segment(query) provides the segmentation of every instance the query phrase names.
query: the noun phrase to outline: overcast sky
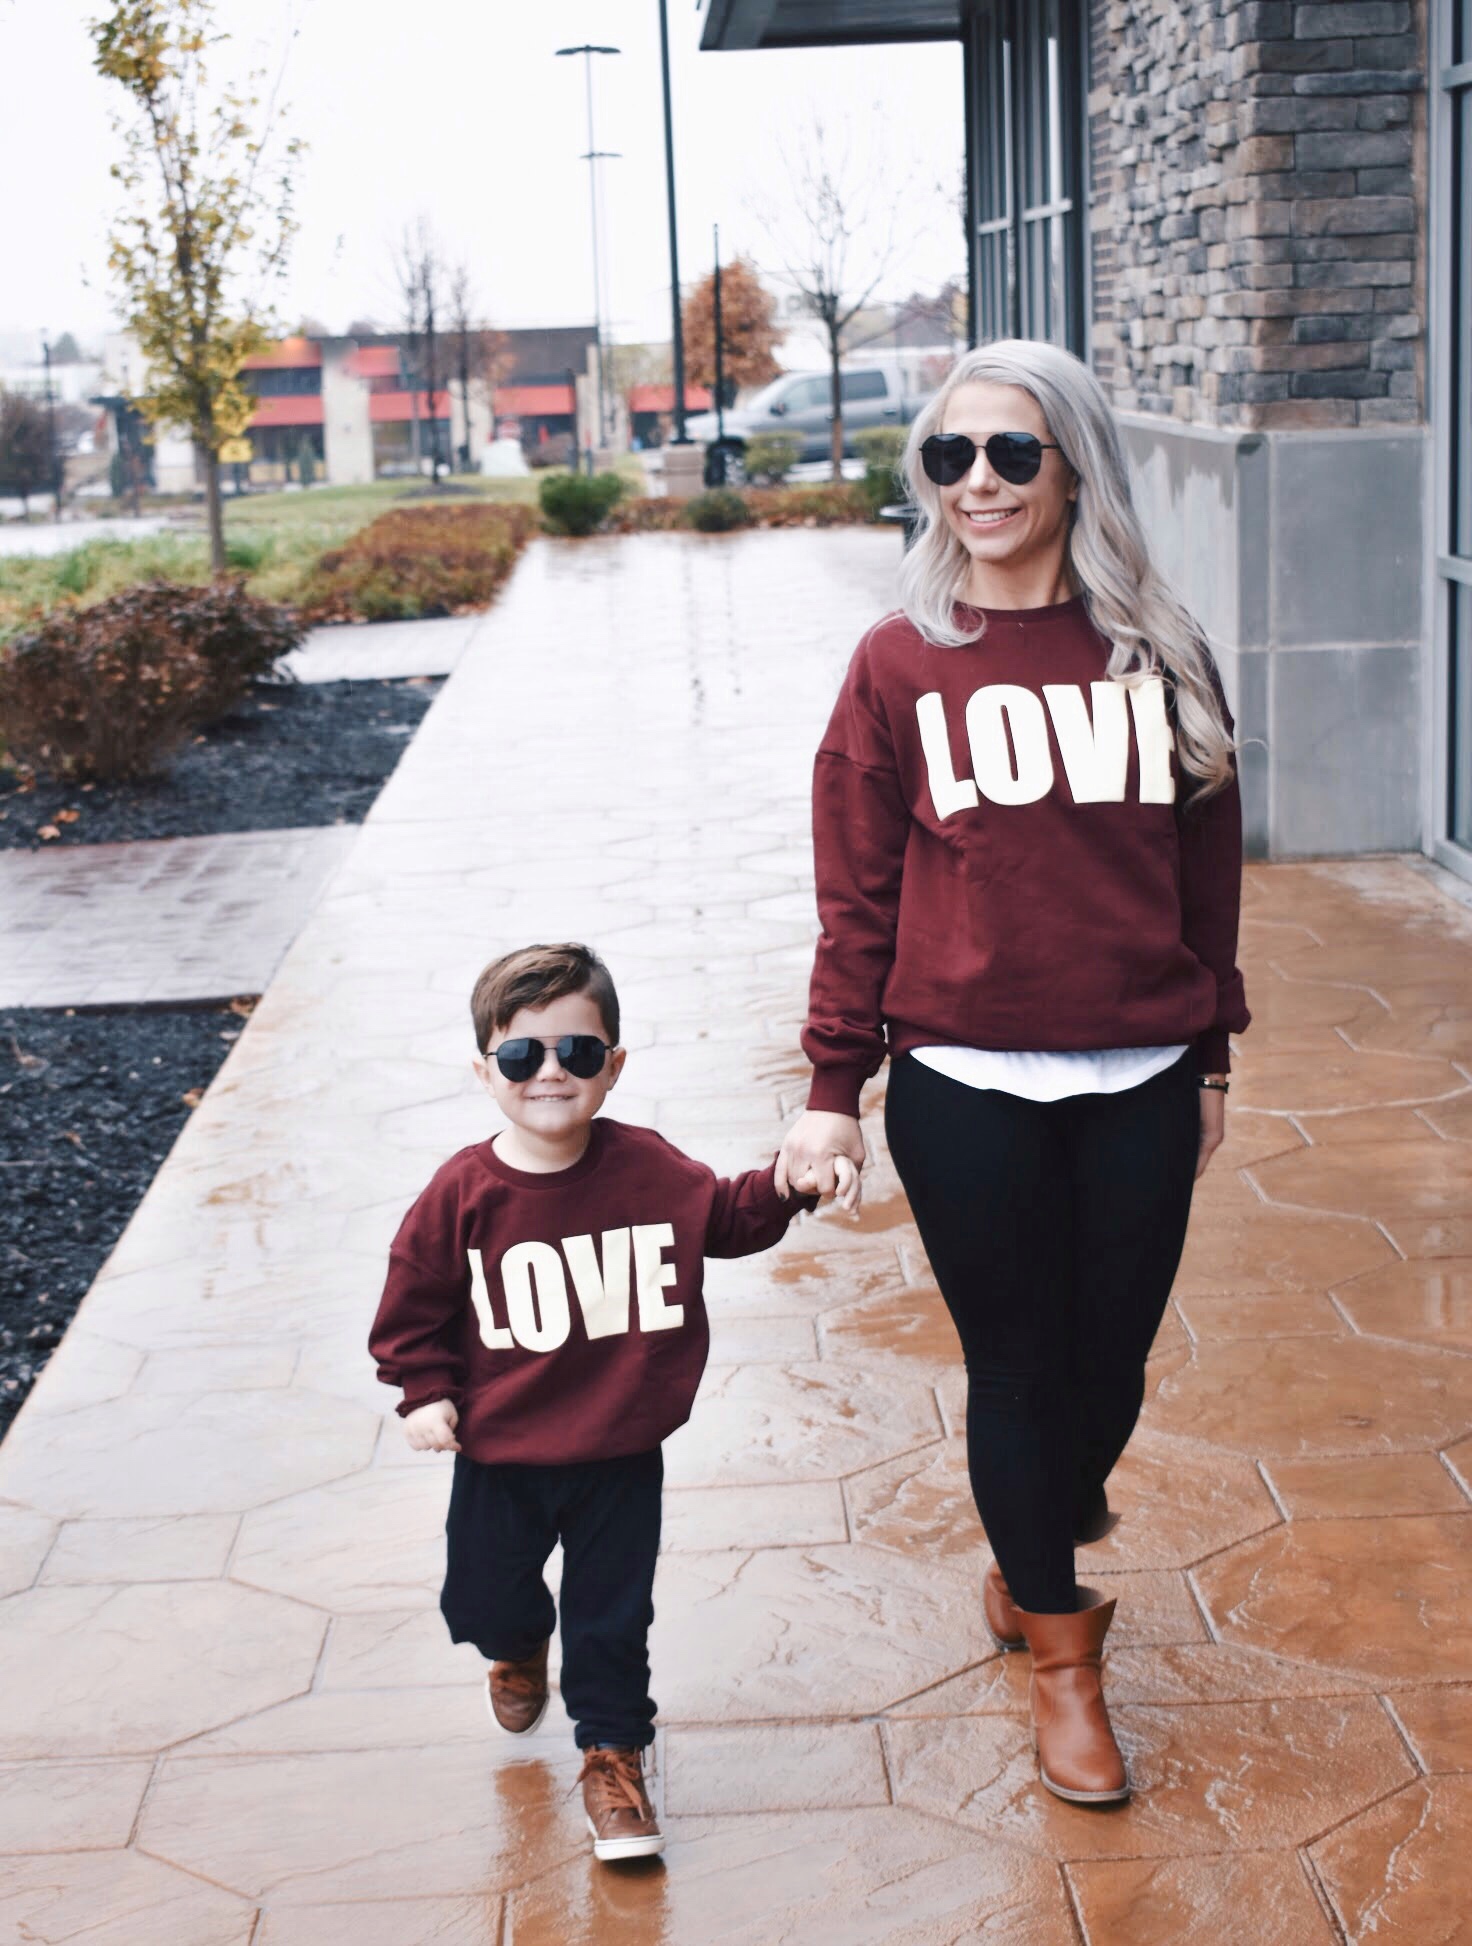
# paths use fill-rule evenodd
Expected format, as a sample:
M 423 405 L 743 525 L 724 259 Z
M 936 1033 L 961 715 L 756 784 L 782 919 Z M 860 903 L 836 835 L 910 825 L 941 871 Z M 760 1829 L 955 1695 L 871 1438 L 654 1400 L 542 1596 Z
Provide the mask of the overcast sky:
M 604 165 L 609 299 L 617 339 L 668 338 L 668 261 L 656 0 L 219 0 L 218 21 L 234 38 L 228 59 L 285 67 L 291 128 L 309 142 L 297 196 L 301 228 L 280 306 L 287 324 L 310 314 L 337 331 L 364 314 L 397 322 L 391 248 L 407 221 L 426 213 L 450 255 L 467 258 L 487 317 L 504 326 L 585 322 L 592 306 L 583 60 L 553 58 L 557 46 L 593 41 L 623 50 L 594 64 L 595 144 L 624 158 Z M 960 221 L 939 195 L 959 185 L 962 149 L 961 50 L 955 45 L 744 53 L 700 53 L 703 13 L 689 0 L 669 0 L 682 273 L 687 284 L 709 266 L 712 222 L 720 221 L 723 257 L 741 249 L 777 268 L 759 205 L 783 203 L 789 177 L 782 155 L 820 115 L 847 129 L 861 154 L 913 184 L 904 249 L 882 295 L 933 288 L 963 268 Z M 0 0 L 0 244 L 0 334 L 69 329 L 89 340 L 112 322 L 103 240 L 115 193 L 106 171 L 116 152 L 108 111 L 118 88 L 93 74 L 87 24 L 104 0 Z

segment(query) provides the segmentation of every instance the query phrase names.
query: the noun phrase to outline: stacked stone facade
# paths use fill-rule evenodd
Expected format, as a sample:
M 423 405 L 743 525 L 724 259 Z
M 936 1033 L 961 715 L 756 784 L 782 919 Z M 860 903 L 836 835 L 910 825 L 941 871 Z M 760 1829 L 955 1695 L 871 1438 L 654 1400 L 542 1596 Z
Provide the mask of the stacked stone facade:
M 1424 412 L 1425 0 L 1090 0 L 1089 209 L 1094 366 L 1117 408 L 1225 428 L 1325 428 L 1418 423 Z

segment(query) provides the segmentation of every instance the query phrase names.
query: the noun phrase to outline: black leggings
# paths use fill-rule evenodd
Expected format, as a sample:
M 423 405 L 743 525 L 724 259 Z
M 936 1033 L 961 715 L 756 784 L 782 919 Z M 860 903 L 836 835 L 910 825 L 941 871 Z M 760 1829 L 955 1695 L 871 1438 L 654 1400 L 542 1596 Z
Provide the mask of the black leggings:
M 967 1438 L 972 1491 L 992 1549 L 1016 1604 L 1029 1612 L 1066 1613 L 1075 1607 L 1074 1541 L 1103 1506 L 1103 1485 L 1132 1433 L 1143 1399 L 1145 1361 L 1161 1319 L 1184 1243 L 1198 1150 L 1199 1110 L 1193 1057 L 1189 1051 L 1169 1069 L 1132 1089 L 1042 1103 L 964 1085 L 905 1055 L 892 1063 L 886 1106 L 886 1135 L 941 1293 L 959 1333 L 968 1375 Z

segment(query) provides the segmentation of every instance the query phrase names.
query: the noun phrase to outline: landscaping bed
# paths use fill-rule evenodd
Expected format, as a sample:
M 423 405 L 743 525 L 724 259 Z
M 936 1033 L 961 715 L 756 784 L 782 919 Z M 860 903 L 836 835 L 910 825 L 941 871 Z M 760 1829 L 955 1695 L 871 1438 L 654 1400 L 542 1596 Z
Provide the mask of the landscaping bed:
M 417 677 L 400 680 L 358 680 L 319 684 L 257 682 L 231 713 L 180 747 L 161 776 L 128 783 L 57 782 L 0 767 L 0 850 L 359 822 L 364 817 L 442 683 L 442 678 Z
M 250 1002 L 230 1007 L 90 1010 L 0 1010 L 0 1430 L 8 1426 L 187 1119 L 244 1025 Z

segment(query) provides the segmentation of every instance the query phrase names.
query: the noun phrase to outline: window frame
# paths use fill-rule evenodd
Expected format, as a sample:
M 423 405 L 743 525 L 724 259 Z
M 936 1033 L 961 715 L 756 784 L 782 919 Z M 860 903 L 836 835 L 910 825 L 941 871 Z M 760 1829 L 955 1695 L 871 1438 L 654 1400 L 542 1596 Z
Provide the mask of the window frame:
M 1472 431 L 1467 423 L 1472 412 L 1472 0 L 1447 0 L 1432 12 L 1429 55 L 1431 195 L 1427 325 L 1430 342 L 1429 373 L 1434 474 L 1429 522 L 1429 682 L 1427 848 L 1439 864 L 1472 881 Z
M 967 190 L 972 343 L 1004 336 L 1042 336 L 1088 358 L 1088 303 L 1086 90 L 1087 0 L 974 0 L 966 20 Z

